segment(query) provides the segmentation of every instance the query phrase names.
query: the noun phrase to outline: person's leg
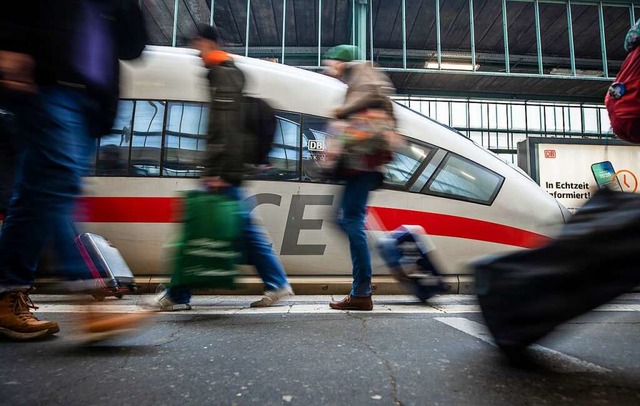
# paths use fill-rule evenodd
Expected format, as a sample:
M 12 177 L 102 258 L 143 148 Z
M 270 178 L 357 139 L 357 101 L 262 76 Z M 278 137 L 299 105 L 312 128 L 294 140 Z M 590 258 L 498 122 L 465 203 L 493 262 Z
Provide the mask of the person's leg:
M 52 227 L 62 218 L 68 218 L 76 195 L 79 193 L 81 176 L 87 160 L 85 156 L 87 139 L 81 135 L 85 124 L 85 99 L 81 93 L 67 88 L 55 86 L 42 89 L 38 95 L 16 100 L 14 113 L 20 125 L 20 140 L 14 190 L 0 234 L 0 292 L 4 292 L 0 305 L 0 331 L 14 339 L 32 339 L 55 333 L 60 330 L 56 323 L 37 320 L 29 311 L 33 306 L 26 293 L 33 283 L 36 265 L 44 246 L 51 234 Z
M 251 303 L 251 307 L 269 307 L 285 297 L 295 295 L 288 281 L 284 268 L 277 255 L 272 248 L 272 244 L 267 235 L 263 227 L 256 224 L 249 218 L 246 223 L 244 235 L 245 241 L 247 245 L 247 254 L 250 265 L 254 265 L 265 286 L 265 291 L 263 297 L 259 300 Z
M 338 220 L 340 226 L 347 235 L 349 240 L 352 263 L 353 284 L 352 286 L 351 295 L 357 297 L 366 297 L 371 295 L 371 283 L 372 273 L 371 260 L 365 230 L 366 205 L 369 193 L 373 184 L 372 175 L 369 173 L 363 173 L 349 179 L 346 183 L 340 207 L 340 214 Z
M 17 147 L 15 144 L 15 135 L 18 130 L 18 123 L 14 113 L 15 102 L 11 92 L 0 88 L 0 216 L 5 214 L 12 192 L 15 166 L 17 155 Z
M 14 173 L 14 169 L 17 152 L 12 140 L 13 134 L 17 129 L 17 124 L 14 115 L 10 110 L 9 103 L 0 94 L 0 217 L 3 217 L 6 212 L 12 192 Z
M 251 265 L 255 266 L 257 272 L 263 281 L 265 286 L 265 290 L 268 291 L 281 289 L 289 286 L 286 274 L 281 263 L 273 249 L 272 244 L 267 235 L 263 227 L 254 223 L 250 217 L 246 223 L 243 235 L 246 243 L 248 260 Z
M 70 220 L 76 197 L 80 193 L 81 179 L 85 173 L 93 140 L 88 131 L 87 123 L 89 101 L 84 93 L 62 86 L 44 87 L 16 112 L 18 120 L 24 124 L 16 173 L 14 191 L 0 235 L 0 292 L 5 292 L 0 299 L 0 332 L 14 339 L 26 340 L 50 335 L 60 331 L 57 323 L 37 320 L 29 310 L 34 307 L 24 288 L 29 288 L 33 282 L 36 265 L 45 244 L 52 234 L 54 227 Z M 102 339 L 127 332 L 138 327 L 145 314 L 102 315 L 89 311 L 81 313 L 86 340 Z
M 44 268 L 47 271 L 52 271 L 55 276 L 64 276 L 70 281 L 75 281 L 92 278 L 92 275 L 82 257 L 76 243 L 76 232 L 74 224 L 69 220 L 63 221 L 59 218 L 55 220 L 61 223 L 54 223 L 52 228 L 50 244 L 46 245 L 44 254 L 47 258 L 48 262 Z M 40 262 L 39 269 L 43 265 Z
M 190 310 L 191 290 L 189 286 L 179 285 L 173 284 L 176 282 L 174 274 L 173 276 L 170 285 L 166 288 L 156 294 L 148 304 L 150 307 L 164 311 Z M 178 252 L 172 252 L 172 261 L 177 261 Z
M 273 249 L 273 245 L 264 228 L 255 222 L 248 210 L 243 210 L 242 214 L 244 222 L 243 233 L 243 241 L 246 252 L 248 263 L 254 266 L 265 287 L 265 294 L 261 299 L 250 304 L 254 307 L 263 307 L 270 306 L 285 297 L 293 295 L 293 292 L 289 284 L 284 268 L 277 255 Z M 242 198 L 240 190 L 236 187 L 226 192 L 228 196 L 239 200 Z M 246 206 L 246 201 L 242 204 Z
M 374 307 L 371 298 L 371 285 L 372 273 L 371 260 L 365 230 L 366 205 L 369 192 L 374 189 L 379 179 L 379 174 L 371 172 L 358 175 L 347 180 L 339 207 L 338 224 L 349 238 L 353 280 L 351 292 L 344 300 L 331 302 L 330 307 L 343 310 L 370 310 Z
M 69 218 L 76 197 L 80 191 L 81 177 L 88 161 L 86 144 L 92 140 L 85 133 L 85 100 L 82 93 L 56 86 L 42 90 L 38 96 L 33 98 L 16 113 L 24 131 L 19 135 L 23 140 L 16 169 L 16 185 L 0 235 L 0 290 L 10 290 L 11 286 L 29 287 L 32 283 L 36 264 L 54 226 Z
M 165 311 L 190 310 L 191 308 L 190 304 L 191 295 L 191 291 L 189 287 L 185 286 L 171 286 L 155 295 L 149 306 Z

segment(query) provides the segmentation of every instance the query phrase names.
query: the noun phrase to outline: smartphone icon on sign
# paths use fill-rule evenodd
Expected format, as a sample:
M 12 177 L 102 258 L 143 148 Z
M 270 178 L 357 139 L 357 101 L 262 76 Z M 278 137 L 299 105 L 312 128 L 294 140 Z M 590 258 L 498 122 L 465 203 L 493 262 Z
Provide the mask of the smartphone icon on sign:
M 622 191 L 622 188 L 615 174 L 615 171 L 610 161 L 606 161 L 602 162 L 591 164 L 591 169 L 597 184 L 598 188 L 607 188 L 611 190 L 618 191 Z

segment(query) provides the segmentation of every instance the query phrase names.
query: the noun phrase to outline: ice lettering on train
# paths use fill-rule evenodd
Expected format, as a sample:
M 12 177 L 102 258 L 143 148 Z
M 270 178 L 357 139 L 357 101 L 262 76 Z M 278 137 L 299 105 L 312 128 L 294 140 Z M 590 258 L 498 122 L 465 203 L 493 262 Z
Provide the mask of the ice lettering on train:
M 274 205 L 279 207 L 281 203 L 282 197 L 281 195 L 270 193 L 260 193 L 248 197 L 244 200 L 250 212 L 258 206 L 264 204 L 269 204 Z
M 287 218 L 281 252 L 281 255 L 323 255 L 326 247 L 324 244 L 298 244 L 299 235 L 301 230 L 321 230 L 323 221 L 322 219 L 303 219 L 305 207 L 308 205 L 332 205 L 334 197 L 331 195 L 293 195 Z
M 334 195 L 301 195 L 297 194 L 292 196 L 291 202 L 288 213 L 280 255 L 323 255 L 326 248 L 326 244 L 299 244 L 298 241 L 301 230 L 321 230 L 324 219 L 304 219 L 304 211 L 307 205 L 322 205 L 329 206 L 333 204 L 334 199 Z M 281 195 L 270 193 L 260 193 L 247 198 L 248 207 L 252 210 L 258 206 L 264 204 L 271 204 L 276 206 L 280 206 L 282 199 Z

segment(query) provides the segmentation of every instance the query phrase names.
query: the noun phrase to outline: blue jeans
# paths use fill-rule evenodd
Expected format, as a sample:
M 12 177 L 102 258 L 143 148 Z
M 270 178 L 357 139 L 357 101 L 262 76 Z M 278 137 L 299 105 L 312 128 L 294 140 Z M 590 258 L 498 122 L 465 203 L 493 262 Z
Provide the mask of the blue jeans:
M 16 153 L 13 143 L 15 124 L 14 114 L 10 111 L 10 107 L 3 94 L 0 92 L 0 215 L 4 214 L 11 196 L 13 182 L 14 164 Z
M 87 126 L 90 102 L 88 97 L 83 92 L 58 85 L 41 88 L 37 95 L 16 98 L 12 106 L 18 125 L 14 144 L 17 149 L 16 171 L 13 193 L 0 234 L 0 292 L 28 288 L 33 284 L 36 266 L 45 245 L 52 238 L 61 263 L 61 268 L 73 277 L 87 277 L 88 273 L 74 244 L 70 221 L 75 201 L 81 190 L 81 179 L 85 172 L 96 141 L 90 136 Z
M 381 174 L 377 172 L 364 172 L 348 178 L 343 193 L 337 220 L 338 224 L 346 234 L 349 240 L 352 265 L 353 284 L 350 294 L 357 297 L 366 297 L 371 295 L 371 286 L 372 272 L 371 259 L 365 232 L 365 220 L 367 203 L 369 192 L 377 188 L 380 181 Z
M 286 274 L 282 265 L 272 247 L 272 244 L 267 235 L 263 227 L 255 223 L 252 219 L 246 203 L 247 202 L 243 202 L 243 211 L 240 213 L 243 219 L 243 241 L 247 255 L 248 265 L 253 265 L 256 269 L 265 286 L 265 290 L 269 291 L 281 289 L 289 285 Z M 191 293 L 189 287 L 177 286 L 169 288 L 169 298 L 175 303 L 189 303 L 191 297 Z M 242 200 L 242 194 L 240 188 L 236 186 L 231 186 L 219 192 L 232 199 L 238 200 Z

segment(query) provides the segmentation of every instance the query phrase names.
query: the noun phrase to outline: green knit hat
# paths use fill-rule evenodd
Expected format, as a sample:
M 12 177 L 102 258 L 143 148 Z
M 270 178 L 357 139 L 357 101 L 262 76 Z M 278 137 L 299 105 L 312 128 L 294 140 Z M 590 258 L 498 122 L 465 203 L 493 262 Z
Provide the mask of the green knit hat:
M 324 59 L 334 60 L 346 62 L 352 62 L 356 57 L 358 50 L 356 46 L 348 45 L 338 45 L 328 50 L 324 57 Z

